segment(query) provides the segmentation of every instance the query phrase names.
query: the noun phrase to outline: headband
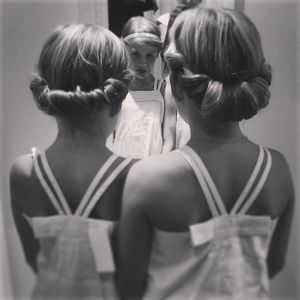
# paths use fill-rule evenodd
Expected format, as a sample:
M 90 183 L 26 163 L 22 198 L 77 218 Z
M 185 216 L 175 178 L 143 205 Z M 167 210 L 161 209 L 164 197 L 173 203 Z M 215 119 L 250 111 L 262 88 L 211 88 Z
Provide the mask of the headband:
M 137 38 L 142 38 L 152 40 L 157 42 L 162 43 L 161 39 L 156 35 L 151 33 L 139 32 L 137 33 L 130 34 L 123 38 L 124 41 L 126 41 Z

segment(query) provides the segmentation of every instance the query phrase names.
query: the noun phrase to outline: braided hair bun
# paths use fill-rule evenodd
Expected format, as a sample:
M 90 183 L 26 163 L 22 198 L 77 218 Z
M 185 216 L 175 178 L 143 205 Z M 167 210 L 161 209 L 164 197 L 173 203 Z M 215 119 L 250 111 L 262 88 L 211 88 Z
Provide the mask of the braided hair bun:
M 202 116 L 213 118 L 224 121 L 238 121 L 251 118 L 261 109 L 268 105 L 270 96 L 269 86 L 271 82 L 271 67 L 265 61 L 261 45 L 260 37 L 254 24 L 244 15 L 230 9 L 214 9 L 196 8 L 189 11 L 183 12 L 175 21 L 170 34 L 172 43 L 166 54 L 166 59 L 171 70 L 172 77 L 183 89 L 189 98 L 195 101 Z
M 90 113 L 96 109 L 101 109 L 108 106 L 113 115 L 117 112 L 128 91 L 128 59 L 126 50 L 124 45 L 115 35 L 104 28 L 94 25 L 88 25 L 75 24 L 58 27 L 47 40 L 42 49 L 38 64 L 38 73 L 33 75 L 30 85 L 37 107 L 49 115 L 67 117 L 85 115 Z

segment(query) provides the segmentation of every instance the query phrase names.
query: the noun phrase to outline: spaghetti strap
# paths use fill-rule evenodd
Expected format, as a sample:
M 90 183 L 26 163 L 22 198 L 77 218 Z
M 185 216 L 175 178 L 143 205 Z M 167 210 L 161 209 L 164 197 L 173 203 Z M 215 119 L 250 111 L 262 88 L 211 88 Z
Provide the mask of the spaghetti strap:
M 262 165 L 264 157 L 264 152 L 262 147 L 260 145 L 259 147 L 259 152 L 256 164 L 248 181 L 245 187 L 240 195 L 238 199 L 235 203 L 231 210 L 230 214 L 236 214 L 242 205 L 250 191 L 259 173 L 259 171 Z
M 36 148 L 32 148 L 32 153 L 34 168 L 37 176 L 43 188 L 50 200 L 59 215 L 65 215 L 66 213 L 56 197 L 45 179 L 44 178 L 40 168 L 37 156 L 41 152 Z
M 239 214 L 245 214 L 250 207 L 252 205 L 259 194 L 264 185 L 270 171 L 272 163 L 272 157 L 269 150 L 265 148 L 264 147 L 264 151 L 266 151 L 267 160 L 262 174 L 255 188 L 239 211 Z
M 165 80 L 161 79 L 158 81 L 158 86 L 156 82 L 157 88 L 156 90 L 159 92 L 161 92 L 162 85 L 164 81 Z
M 153 91 L 157 91 L 158 89 L 158 85 L 157 87 L 158 81 L 156 77 L 154 79 L 154 87 Z
M 130 163 L 132 159 L 128 158 L 127 158 L 115 168 L 105 181 L 103 182 L 90 200 L 84 211 L 82 212 L 81 216 L 84 217 L 88 217 L 97 203 L 100 199 L 101 197 L 107 189 L 118 176 L 126 167 Z
M 216 206 L 219 210 L 221 215 L 226 215 L 228 214 L 220 195 L 205 165 L 200 157 L 192 148 L 187 145 L 185 145 L 185 149 L 190 155 L 194 160 L 196 164 L 201 171 L 206 182 L 210 190 L 216 205 Z
M 72 213 L 67 202 L 65 197 L 55 178 L 49 165 L 48 161 L 46 157 L 45 152 L 42 152 L 41 155 L 41 162 L 46 173 L 58 198 L 57 198 L 60 202 L 66 214 L 67 215 L 71 215 Z
M 183 148 L 175 150 L 181 154 L 191 167 L 201 187 L 203 192 L 209 208 L 212 215 L 214 217 L 220 216 L 220 214 L 215 203 L 212 195 L 209 189 L 202 173 L 198 166 L 187 150 L 186 147 Z
M 156 91 L 156 93 L 159 93 L 159 95 L 157 95 L 157 99 L 161 99 L 160 100 L 162 104 L 162 108 L 160 116 L 160 121 L 163 126 L 165 115 L 165 101 L 164 97 L 161 92 L 162 85 L 164 81 L 164 79 L 159 79 L 161 80 L 154 79 L 158 81 L 158 85 L 157 83 L 157 81 L 155 86 L 157 86 Z
M 89 201 L 92 194 L 102 178 L 107 171 L 110 167 L 116 160 L 118 156 L 114 154 L 112 154 L 105 162 L 101 167 L 95 176 L 84 195 L 74 214 L 79 216 L 83 214 L 84 209 L 87 205 L 88 201 Z

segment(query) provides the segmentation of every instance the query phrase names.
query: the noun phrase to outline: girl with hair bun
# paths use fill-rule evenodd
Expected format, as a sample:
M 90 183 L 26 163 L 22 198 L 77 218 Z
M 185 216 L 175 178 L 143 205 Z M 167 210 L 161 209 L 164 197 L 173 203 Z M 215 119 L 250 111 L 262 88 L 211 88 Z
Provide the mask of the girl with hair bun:
M 32 299 L 118 299 L 114 284 L 114 262 L 112 250 L 114 224 L 119 218 L 121 195 L 126 175 L 132 163 L 130 159 L 125 159 L 111 153 L 105 146 L 106 138 L 113 130 L 119 110 L 128 90 L 128 59 L 125 46 L 115 35 L 104 28 L 94 25 L 73 24 L 58 27 L 49 37 L 42 48 L 38 63 L 38 71 L 33 77 L 30 86 L 35 103 L 41 111 L 55 118 L 59 132 L 54 142 L 44 151 L 33 148 L 31 153 L 19 157 L 12 166 L 10 177 L 12 209 L 15 222 L 21 241 L 27 262 L 36 274 L 36 281 L 32 294 Z
M 127 48 L 129 54 L 132 73 L 133 77 L 129 87 L 129 92 L 123 103 L 122 107 L 114 133 L 108 141 L 107 145 L 115 153 L 124 157 L 141 158 L 170 151 L 174 148 L 175 132 L 175 107 L 173 103 L 167 103 L 164 97 L 164 80 L 159 80 L 154 77 L 154 68 L 155 62 L 158 57 L 162 43 L 160 36 L 160 30 L 157 24 L 153 21 L 144 17 L 132 17 L 124 26 L 122 33 L 122 38 Z
M 253 117 L 261 109 L 267 106 L 270 98 L 271 69 L 265 62 L 259 34 L 254 24 L 244 15 L 230 9 L 211 9 L 198 7 L 181 13 L 176 19 L 170 33 L 170 44 L 165 55 L 170 71 L 170 82 L 178 110 L 191 129 L 191 138 L 187 145 L 170 153 L 145 159 L 135 164 L 129 172 L 124 189 L 121 218 L 118 236 L 118 258 L 119 266 L 117 276 L 118 287 L 123 299 L 268 299 L 269 279 L 275 276 L 284 266 L 292 219 L 294 200 L 294 189 L 288 165 L 283 155 L 275 150 L 258 145 L 246 138 L 239 127 L 239 121 Z M 277 222 L 272 232 L 273 220 Z

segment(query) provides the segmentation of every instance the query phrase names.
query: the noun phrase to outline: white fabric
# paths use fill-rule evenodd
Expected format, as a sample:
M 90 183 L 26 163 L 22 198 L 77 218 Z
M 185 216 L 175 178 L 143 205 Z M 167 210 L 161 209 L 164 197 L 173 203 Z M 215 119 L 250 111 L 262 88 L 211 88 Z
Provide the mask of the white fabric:
M 114 261 L 110 241 L 115 222 L 89 218 L 90 213 L 108 187 L 129 164 L 130 159 L 122 159 L 121 163 L 115 164 L 117 158 L 114 154 L 104 163 L 92 181 L 75 211 L 77 215 L 73 215 L 49 165 L 45 154 L 33 148 L 33 160 L 37 176 L 52 203 L 57 210 L 57 215 L 33 217 L 25 216 L 33 230 L 35 237 L 40 241 L 40 251 L 37 258 L 38 272 L 35 285 L 32 294 L 32 299 L 102 299 L 113 300 L 118 299 L 114 281 Z M 104 181 L 102 180 L 106 174 L 108 175 Z
M 218 202 L 215 198 L 216 193 L 212 191 L 213 182 L 206 168 L 192 148 L 187 146 L 178 150 L 190 165 L 203 190 L 207 202 L 213 217 L 206 222 L 190 225 L 190 231 L 184 232 L 168 232 L 155 229 L 154 233 L 151 256 L 148 271 L 148 282 L 144 300 L 170 300 L 183 299 L 196 300 L 200 299 L 211 300 L 269 299 L 269 282 L 267 273 L 266 258 L 268 250 L 269 239 L 272 232 L 272 222 L 270 216 L 252 216 L 244 214 L 257 196 L 267 177 L 271 166 L 271 157 L 268 149 L 262 149 L 264 164 L 256 171 L 255 180 L 256 184 L 253 191 L 245 201 L 239 213 L 234 214 L 222 213 Z M 216 216 L 215 210 L 220 213 Z M 259 154 L 258 160 L 262 159 Z
M 122 105 L 113 137 L 111 137 L 107 144 L 108 148 L 116 154 L 124 157 L 135 158 L 143 158 L 151 155 L 160 154 L 163 146 L 163 141 L 162 130 L 164 114 L 164 100 L 160 92 L 162 81 L 159 81 L 159 84 L 154 83 L 154 90 L 150 91 L 130 91 L 127 96 Z

